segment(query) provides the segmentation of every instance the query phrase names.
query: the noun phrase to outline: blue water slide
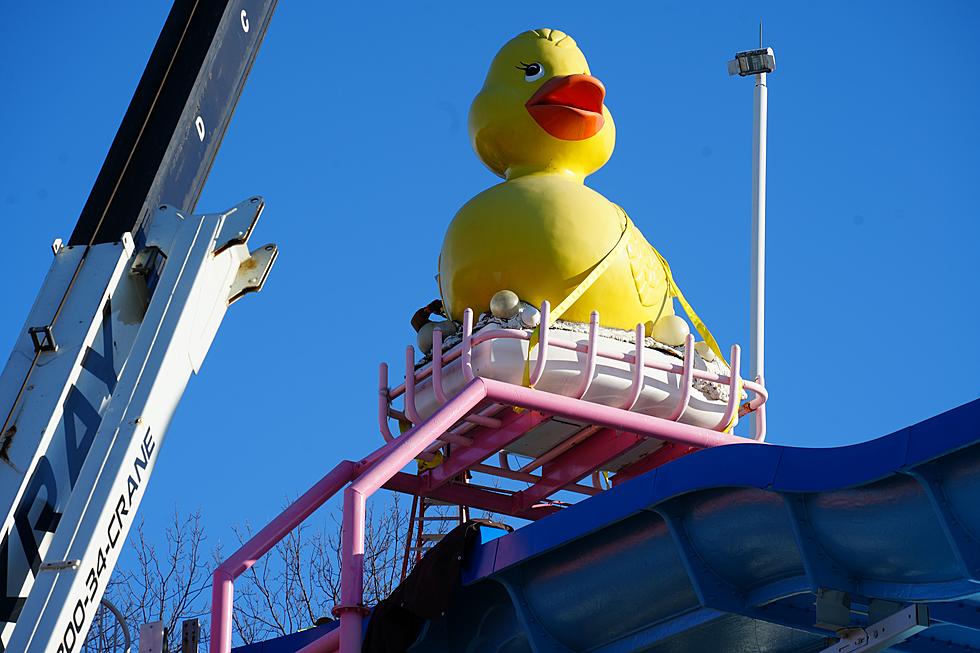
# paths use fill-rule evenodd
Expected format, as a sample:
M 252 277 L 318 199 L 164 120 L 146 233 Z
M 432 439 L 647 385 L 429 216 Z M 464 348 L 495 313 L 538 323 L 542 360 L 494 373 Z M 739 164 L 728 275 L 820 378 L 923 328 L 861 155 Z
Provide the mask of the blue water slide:
M 477 653 L 572 652 L 819 652 L 836 641 L 839 626 L 864 627 L 913 604 L 926 604 L 929 627 L 886 650 L 917 652 L 980 651 L 980 404 L 978 400 L 892 434 L 854 446 L 810 449 L 773 445 L 726 446 L 692 454 L 479 547 L 469 566 L 455 607 L 442 618 L 429 622 L 411 651 Z

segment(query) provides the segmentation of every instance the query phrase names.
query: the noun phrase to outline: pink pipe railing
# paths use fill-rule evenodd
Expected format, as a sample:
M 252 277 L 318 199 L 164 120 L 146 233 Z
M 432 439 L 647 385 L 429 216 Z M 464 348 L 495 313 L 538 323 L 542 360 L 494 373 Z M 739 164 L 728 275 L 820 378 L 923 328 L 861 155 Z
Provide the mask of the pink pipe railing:
M 373 465 L 365 470 L 344 492 L 341 574 L 341 604 L 333 611 L 340 617 L 340 650 L 344 653 L 356 653 L 361 650 L 362 624 L 365 608 L 362 603 L 363 598 L 364 528 L 366 500 L 444 432 L 487 397 L 487 389 L 481 379 L 466 385 L 459 393 L 421 425 L 395 440 L 392 447 Z
M 534 387 L 543 374 L 547 361 L 549 346 L 587 354 L 587 360 L 592 356 L 628 363 L 634 367 L 634 376 L 642 377 L 635 368 L 649 368 L 672 374 L 684 375 L 686 365 L 673 365 L 655 361 L 644 361 L 641 353 L 614 352 L 592 346 L 591 342 L 585 344 L 560 341 L 550 342 L 549 336 L 550 308 L 547 301 L 541 305 L 541 321 L 537 361 L 530 375 L 530 386 Z M 439 358 L 443 367 L 460 358 L 464 378 L 468 381 L 475 377 L 472 368 L 472 349 L 478 345 L 493 339 L 518 339 L 529 340 L 532 336 L 523 330 L 496 330 L 473 335 L 473 313 L 471 308 L 464 312 L 462 345 L 443 358 L 440 347 Z M 747 403 L 752 411 L 759 410 L 769 396 L 762 383 L 737 378 L 737 366 L 731 365 L 732 372 L 727 375 L 692 369 L 688 377 L 736 387 L 739 381 L 744 389 L 757 395 Z M 405 383 L 387 392 L 389 399 L 393 399 L 412 390 L 412 408 L 414 412 L 414 384 L 438 372 L 434 363 L 418 371 L 410 381 L 407 373 Z M 763 416 L 762 434 L 756 433 L 756 439 L 764 439 L 764 420 Z M 641 329 L 637 328 L 637 342 L 640 342 Z M 730 415 L 725 422 L 726 427 L 731 420 Z M 590 319 L 590 340 L 593 328 Z M 632 392 L 643 390 L 633 387 Z M 414 369 L 414 357 L 413 364 L 407 369 Z M 587 378 L 583 383 L 592 381 Z
M 472 380 L 474 376 L 472 365 L 472 354 L 473 344 L 472 340 L 473 318 L 473 310 L 468 308 L 464 310 L 463 325 L 463 331 L 461 347 L 461 354 L 460 358 L 462 371 L 464 379 L 468 382 Z
M 603 428 L 598 426 L 588 426 L 580 430 L 570 437 L 564 440 L 520 468 L 520 472 L 528 473 L 542 466 L 590 437 Z
M 548 357 L 550 320 L 550 303 L 547 301 L 543 301 L 540 312 L 539 335 L 539 344 L 536 364 L 529 377 L 529 383 L 532 388 L 539 382 L 544 372 Z M 528 357 L 532 353 L 529 350 Z
M 531 483 L 538 483 L 542 478 L 533 474 L 520 472 L 520 471 L 502 468 L 484 464 L 477 464 L 470 467 L 472 471 L 478 472 L 494 476 Z M 581 494 L 591 496 L 600 493 L 593 487 L 577 484 L 566 486 L 567 490 Z
M 635 329 L 635 341 L 634 360 L 632 365 L 633 375 L 631 381 L 631 392 L 629 397 L 622 408 L 628 411 L 632 410 L 640 396 L 645 383 L 644 374 L 645 367 L 644 360 L 645 354 L 644 327 L 642 324 L 638 324 Z
M 610 428 L 635 433 L 639 435 L 677 442 L 700 448 L 754 442 L 749 439 L 734 435 L 639 413 L 629 412 L 617 408 L 484 378 L 478 378 L 487 388 L 487 398 L 498 402 L 551 414 Z
M 729 383 L 729 396 L 724 414 L 714 429 L 720 431 L 724 431 L 728 429 L 732 423 L 735 417 L 740 398 L 740 380 L 739 376 L 740 354 L 740 348 L 737 344 L 732 346 L 730 355 L 731 365 L 731 369 Z
M 427 448 L 423 454 L 433 453 L 441 449 L 444 443 L 467 447 L 473 445 L 473 439 L 469 434 L 472 429 L 478 425 L 465 421 L 455 427 L 445 434 Z M 502 407 L 497 404 L 492 404 L 484 408 L 480 409 L 476 414 L 484 417 L 491 417 L 496 413 L 500 411 Z
M 724 413 L 715 430 L 723 430 L 730 424 L 738 407 L 739 385 L 756 393 L 756 397 L 747 404 L 751 410 L 762 410 L 763 414 L 757 424 L 761 423 L 762 435 L 756 434 L 756 440 L 764 440 L 765 426 L 764 405 L 767 395 L 763 385 L 741 380 L 738 374 L 738 346 L 732 348 L 732 371 L 727 377 L 693 369 L 693 356 L 685 356 L 682 366 L 668 365 L 656 362 L 645 363 L 642 325 L 637 325 L 635 332 L 635 350 L 632 355 L 618 352 L 601 352 L 597 347 L 598 313 L 593 311 L 591 317 L 587 344 L 556 342 L 551 345 L 586 354 L 586 368 L 576 394 L 580 398 L 587 391 L 593 377 L 597 356 L 623 361 L 632 365 L 630 396 L 624 409 L 631 410 L 641 394 L 644 382 L 643 371 L 647 367 L 680 375 L 680 395 L 667 420 L 677 420 L 683 415 L 690 400 L 692 379 L 699 378 L 715 382 L 723 382 L 729 386 L 729 399 Z M 465 378 L 472 380 L 472 350 L 477 344 L 500 337 L 522 339 L 531 338 L 526 332 L 513 330 L 490 332 L 474 337 L 472 333 L 473 312 L 468 309 L 464 312 L 463 339 L 462 347 L 444 360 L 441 349 L 441 333 L 434 333 L 433 361 L 428 369 L 418 374 L 423 377 L 431 373 L 437 400 L 444 404 L 446 398 L 442 385 L 443 360 L 449 361 L 459 357 Z M 540 379 L 547 361 L 550 304 L 543 302 L 541 309 L 541 326 L 537 362 L 530 376 L 532 386 Z M 578 444 L 596 431 L 586 429 L 520 468 L 520 473 L 532 471 Z M 406 374 L 405 392 L 410 414 L 416 414 L 414 402 L 415 379 L 409 380 Z M 685 351 L 693 351 L 693 335 L 689 334 L 685 340 Z M 505 452 L 500 451 L 500 467 L 508 468 Z M 469 420 L 479 423 L 483 421 L 470 416 Z M 437 443 L 429 447 L 430 451 L 441 446 Z
M 234 581 L 283 538 L 351 480 L 358 471 L 359 464 L 349 461 L 343 461 L 266 526 L 244 544 L 239 549 L 216 568 L 213 574 L 210 653 L 229 653 L 232 641 L 232 620 Z
M 549 345 L 586 353 L 586 377 L 580 384 L 580 396 L 584 395 L 594 374 L 597 356 L 628 362 L 634 366 L 630 399 L 626 410 L 474 376 L 472 361 L 473 346 L 494 337 L 531 338 L 525 331 L 496 331 L 473 338 L 473 312 L 464 312 L 462 347 L 444 360 L 459 358 L 466 385 L 454 398 L 446 397 L 442 385 L 441 333 L 433 336 L 436 352 L 428 372 L 415 374 L 413 347 L 406 350 L 406 381 L 399 389 L 389 391 L 387 365 L 379 368 L 379 421 L 386 444 L 358 463 L 344 461 L 214 570 L 211 653 L 230 652 L 233 585 L 235 579 L 346 484 L 351 483 L 344 492 L 344 506 L 341 563 L 341 604 L 334 609 L 341 626 L 305 647 L 301 653 L 357 653 L 361 646 L 362 621 L 367 609 L 363 604 L 364 525 L 367 499 L 396 476 L 405 465 L 444 441 L 460 440 L 473 447 L 477 442 L 449 429 L 466 418 L 491 430 L 504 424 L 498 419 L 474 420 L 471 412 L 486 400 L 592 424 L 571 439 L 581 443 L 603 427 L 670 443 L 679 450 L 752 442 L 739 436 L 628 411 L 635 403 L 643 384 L 643 371 L 647 367 L 681 375 L 686 390 L 673 411 L 679 417 L 688 403 L 691 378 L 728 383 L 730 395 L 720 429 L 729 424 L 738 406 L 740 386 L 756 393 L 748 408 L 761 412 L 756 439 L 765 438 L 764 404 L 768 396 L 761 378 L 754 382 L 742 381 L 738 375 L 739 349 L 733 346 L 731 371 L 729 377 L 693 370 L 693 357 L 687 355 L 682 366 L 645 362 L 641 326 L 636 327 L 636 353 L 603 352 L 597 348 L 598 315 L 593 312 L 587 345 L 559 342 L 549 343 L 549 305 L 543 303 L 538 359 L 530 376 L 532 383 L 541 379 L 546 363 Z M 562 471 L 557 478 L 534 477 L 527 469 L 496 468 L 479 462 L 480 452 L 472 451 L 470 469 L 536 484 L 527 493 L 529 498 L 562 487 L 586 494 L 598 493 L 600 484 L 592 488 L 574 483 L 574 475 L 590 466 L 586 460 L 578 460 L 576 469 Z M 425 421 L 419 417 L 415 403 L 415 383 L 431 373 L 441 407 Z M 417 425 L 397 438 L 391 433 L 387 420 L 393 412 L 389 401 L 403 392 L 405 396 L 405 416 Z M 563 453 L 581 459 L 586 452 L 567 453 L 574 445 L 557 452 L 558 446 L 532 463 L 534 469 Z M 503 435 L 482 447 L 488 456 L 507 439 Z M 693 350 L 692 336 L 687 337 L 686 351 Z
M 765 441 L 767 425 L 766 422 L 766 411 L 765 398 L 766 396 L 764 388 L 764 380 L 761 376 L 756 378 L 756 382 L 760 388 L 763 388 L 762 392 L 757 392 L 757 394 L 763 394 L 764 397 L 754 409 L 756 413 L 756 431 L 754 435 L 755 440 L 761 442 Z
M 514 494 L 515 511 L 518 515 L 525 516 L 534 511 L 533 507 L 569 484 L 592 474 L 593 484 L 598 482 L 597 472 L 608 462 L 639 445 L 645 441 L 643 437 L 631 432 L 623 432 L 607 428 L 594 435 L 581 445 L 564 454 L 550 465 L 549 473 L 533 486 Z M 594 486 L 600 490 L 599 485 Z
M 439 405 L 444 405 L 448 400 L 442 382 L 442 331 L 436 328 L 433 332 L 433 344 L 432 353 L 431 374 L 433 393 Z M 476 414 L 466 416 L 465 421 L 475 424 L 495 428 L 501 427 L 501 420 Z
M 212 591 L 211 653 L 229 653 L 232 639 L 233 582 L 279 541 L 350 481 L 355 480 L 344 493 L 344 505 L 341 571 L 342 575 L 341 604 L 333 610 L 340 618 L 340 627 L 303 648 L 306 653 L 335 651 L 338 647 L 345 653 L 360 652 L 361 622 L 366 609 L 362 604 L 363 590 L 364 511 L 366 499 L 420 453 L 425 447 L 480 403 L 486 396 L 485 386 L 478 382 L 470 384 L 422 424 L 381 447 L 359 463 L 344 461 L 247 542 L 215 570 Z
M 442 381 L 442 369 L 443 365 L 442 356 L 442 333 L 440 329 L 434 329 L 432 334 L 433 340 L 431 354 L 432 358 L 431 365 L 431 373 L 433 393 L 438 403 L 442 405 L 448 401 Z
M 435 468 L 423 473 L 424 487 L 429 491 L 449 482 L 475 464 L 480 463 L 494 452 L 502 449 L 524 436 L 527 432 L 548 419 L 548 416 L 532 411 L 512 412 L 502 420 L 501 428 L 484 430 L 475 438 L 476 442 L 471 447 L 454 450 L 451 457 Z
M 341 604 L 334 609 L 341 621 L 339 639 L 342 653 L 355 653 L 360 650 L 363 615 L 363 566 L 365 505 L 368 498 L 455 423 L 486 399 L 629 431 L 637 434 L 699 447 L 748 442 L 744 438 L 553 394 L 482 378 L 471 382 L 428 420 L 382 447 L 359 464 L 344 461 L 214 571 L 211 653 L 227 653 L 230 649 L 233 582 L 259 558 L 349 481 L 356 479 L 344 492 Z M 332 641 L 339 636 L 331 634 L 324 636 Z
M 690 399 L 692 388 L 692 377 L 694 356 L 689 353 L 693 351 L 693 335 L 689 333 L 685 339 L 685 351 L 688 355 L 685 356 L 682 375 L 680 381 L 680 393 L 676 406 L 666 418 L 670 420 L 678 420 L 682 416 L 686 409 Z
M 365 611 L 363 604 L 363 569 L 365 508 L 367 499 L 464 415 L 484 401 L 489 400 L 620 429 L 646 437 L 652 437 L 698 447 L 750 442 L 744 438 L 575 399 L 488 379 L 475 378 L 457 395 L 425 422 L 382 448 L 362 466 L 362 472 L 344 492 L 344 514 L 343 518 L 341 604 L 334 609 L 340 618 L 340 650 L 344 653 L 355 653 L 360 650 L 362 635 L 362 622 Z M 219 649 L 214 653 L 226 653 Z
M 388 419 L 390 400 L 388 386 L 389 379 L 388 374 L 388 365 L 383 362 L 379 365 L 378 413 L 380 430 L 385 441 L 388 442 L 392 441 L 394 437 L 390 430 Z
M 526 331 L 508 330 L 501 329 L 481 333 L 470 338 L 471 348 L 495 339 L 509 339 L 528 340 L 532 337 Z M 611 351 L 598 347 L 596 356 L 619 362 L 634 364 L 635 354 Z M 730 381 L 730 376 L 696 369 L 693 373 L 693 378 L 727 385 Z M 680 374 L 683 369 L 682 364 L 673 365 L 654 361 L 645 362 L 645 367 L 673 374 Z M 550 347 L 583 353 L 587 352 L 587 344 L 559 341 L 549 343 Z M 451 351 L 442 358 L 444 366 L 462 357 L 462 348 Z M 416 384 L 433 374 L 430 364 L 415 373 Z M 390 396 L 392 400 L 402 396 L 406 390 L 404 383 L 390 390 Z M 756 392 L 759 384 L 742 379 L 743 386 Z
M 588 391 L 595 375 L 598 338 L 598 329 L 599 315 L 597 311 L 592 311 L 590 317 L 589 330 L 586 351 L 586 360 L 585 369 L 577 389 L 574 396 L 579 399 L 583 398 Z
M 415 355 L 413 346 L 410 345 L 406 347 L 405 361 L 406 373 L 405 389 L 404 410 L 406 415 L 413 424 L 419 424 L 423 421 L 421 417 L 417 412 L 415 397 L 415 389 L 416 379 L 414 371 Z
M 531 336 L 526 331 L 506 330 L 501 329 L 482 333 L 472 336 L 470 343 L 472 348 L 491 340 L 500 339 L 530 340 Z M 607 350 L 600 347 L 596 351 L 597 357 L 632 364 L 636 361 L 634 354 Z M 558 340 L 548 343 L 550 347 L 581 353 L 588 353 L 588 344 L 578 343 Z M 729 384 L 729 376 L 701 370 L 694 370 L 694 377 L 708 381 Z M 678 375 L 682 370 L 682 364 L 673 365 L 655 361 L 645 362 L 645 367 Z M 444 366 L 459 359 L 462 355 L 462 349 L 455 349 L 442 358 Z M 429 365 L 416 372 L 416 383 L 427 378 L 433 373 Z M 391 390 L 391 398 L 395 399 L 403 394 L 405 389 L 403 384 Z M 749 384 L 748 380 L 742 383 Z M 539 343 L 543 341 L 539 337 Z
M 511 339 L 528 340 L 532 337 L 526 331 L 508 330 L 494 330 L 470 337 L 470 349 L 485 342 L 496 339 Z M 634 365 L 636 360 L 635 354 L 610 351 L 598 347 L 596 354 L 598 357 Z M 759 395 L 749 402 L 754 409 L 768 398 L 768 394 L 759 383 L 742 379 L 743 388 Z M 692 373 L 692 378 L 727 385 L 731 382 L 731 376 L 695 369 Z M 678 375 L 683 373 L 683 364 L 673 365 L 654 361 L 644 362 L 643 367 Z M 573 343 L 558 340 L 548 344 L 552 347 L 587 354 L 587 344 Z M 444 366 L 462 357 L 462 348 L 451 351 L 442 359 Z M 429 365 L 415 373 L 415 384 L 432 375 L 432 367 Z M 390 390 L 389 397 L 393 400 L 406 393 L 404 383 Z M 544 366 L 539 359 L 538 369 L 543 373 Z M 542 328 L 540 335 L 544 336 L 546 330 Z M 535 381 L 533 370 L 531 380 Z M 544 343 L 545 339 L 540 339 L 539 343 Z M 548 352 L 544 352 L 546 361 Z M 537 384 L 532 382 L 532 386 Z

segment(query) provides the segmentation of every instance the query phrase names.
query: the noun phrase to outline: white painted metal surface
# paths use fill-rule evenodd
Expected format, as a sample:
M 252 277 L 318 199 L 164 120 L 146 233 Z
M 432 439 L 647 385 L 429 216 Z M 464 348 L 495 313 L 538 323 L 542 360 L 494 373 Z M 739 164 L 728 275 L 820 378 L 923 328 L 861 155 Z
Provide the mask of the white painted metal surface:
M 755 77 L 754 104 L 753 153 L 752 206 L 752 225 L 750 321 L 751 341 L 750 354 L 750 378 L 764 384 L 765 296 L 765 228 L 766 206 L 767 94 L 766 73 L 757 73 Z M 753 432 L 763 437 L 757 423 L 760 417 L 752 415 Z
M 37 355 L 25 329 L 0 379 L 0 414 L 11 416 L 0 441 L 0 504 L 6 511 L 0 557 L 1 642 L 7 650 L 70 653 L 79 649 L 142 498 L 167 427 L 192 372 L 198 371 L 231 300 L 260 287 L 277 253 L 273 245 L 255 260 L 247 249 L 247 238 L 264 205 L 255 197 L 224 213 L 187 217 L 171 207 L 161 207 L 140 235 L 138 248 L 129 237 L 120 243 L 60 249 L 26 325 L 49 325 L 53 308 L 65 296 L 64 306 L 52 328 L 59 349 Z M 233 284 L 255 267 L 265 270 L 255 283 L 238 284 L 232 297 Z M 84 261 L 73 286 L 67 283 L 83 255 Z
M 865 628 L 853 628 L 844 633 L 842 639 L 831 646 L 824 649 L 821 653 L 873 653 L 886 650 L 890 646 L 904 641 L 929 627 L 929 618 L 927 606 L 922 604 L 909 606 L 882 620 Z
M 125 293 L 127 263 L 134 252 L 131 238 L 123 242 L 92 247 L 82 263 L 85 248 L 60 248 L 0 379 L 0 414 L 9 419 L 0 440 L 0 504 L 4 518 L 0 554 L 0 643 L 7 643 L 54 532 L 60 520 L 116 380 L 119 364 L 127 357 L 139 323 L 133 326 L 113 317 L 126 302 L 118 296 Z M 35 353 L 28 327 L 49 324 L 78 264 L 84 267 L 67 298 L 53 330 L 59 350 L 39 353 L 31 371 Z M 20 401 L 12 405 L 21 389 Z M 109 298 L 116 294 L 115 305 Z
M 162 621 L 143 623 L 140 628 L 139 645 L 139 653 L 167 653 L 165 648 L 167 633 Z

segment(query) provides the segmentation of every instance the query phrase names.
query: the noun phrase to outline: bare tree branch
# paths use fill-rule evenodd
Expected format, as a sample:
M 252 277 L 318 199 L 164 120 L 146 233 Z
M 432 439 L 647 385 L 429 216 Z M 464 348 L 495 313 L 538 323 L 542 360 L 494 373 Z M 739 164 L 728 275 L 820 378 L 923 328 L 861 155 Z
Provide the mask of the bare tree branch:
M 248 644 L 296 632 L 330 617 L 333 607 L 340 603 L 340 559 L 341 523 L 339 511 L 317 523 L 305 523 L 289 534 L 236 581 L 232 629 L 237 642 Z M 172 635 L 169 643 L 171 653 L 179 651 L 181 622 L 194 616 L 202 621 L 202 643 L 207 644 L 211 573 L 223 557 L 218 546 L 207 559 L 204 550 L 206 538 L 199 511 L 183 517 L 175 511 L 160 543 L 152 540 L 141 520 L 127 545 L 133 551 L 133 562 L 118 567 L 107 584 L 106 596 L 127 617 L 135 641 L 141 624 L 160 620 Z M 390 502 L 372 504 L 366 513 L 364 601 L 371 606 L 388 596 L 399 582 L 409 516 L 396 495 Z M 109 612 L 100 608 L 81 653 L 116 653 L 122 650 L 122 632 Z M 253 531 L 248 526 L 232 529 L 240 543 L 249 539 Z

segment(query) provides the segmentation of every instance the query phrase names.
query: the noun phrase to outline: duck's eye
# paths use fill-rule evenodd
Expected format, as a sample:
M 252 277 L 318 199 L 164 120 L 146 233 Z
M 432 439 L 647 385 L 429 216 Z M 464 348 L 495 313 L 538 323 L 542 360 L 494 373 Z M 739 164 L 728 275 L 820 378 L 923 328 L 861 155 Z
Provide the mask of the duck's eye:
M 541 64 L 536 62 L 528 64 L 521 62 L 521 65 L 517 67 L 525 72 L 525 81 L 532 82 L 537 80 L 543 77 L 545 71 Z

